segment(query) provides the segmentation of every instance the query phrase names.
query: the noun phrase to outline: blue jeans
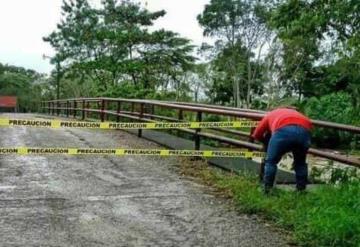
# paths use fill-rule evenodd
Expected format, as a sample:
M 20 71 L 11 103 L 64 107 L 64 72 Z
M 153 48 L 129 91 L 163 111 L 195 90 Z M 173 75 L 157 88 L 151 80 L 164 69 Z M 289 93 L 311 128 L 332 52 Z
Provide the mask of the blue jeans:
M 302 190 L 306 188 L 307 181 L 308 175 L 308 167 L 306 161 L 306 155 L 309 148 L 311 140 L 310 133 L 307 129 L 297 125 L 289 125 L 276 130 L 273 134 L 270 139 L 268 146 L 267 153 L 265 161 L 265 168 L 264 181 L 265 187 L 272 187 L 273 185 L 277 170 L 277 165 L 280 160 L 285 153 L 289 152 L 293 152 L 294 162 L 294 166 L 296 177 L 297 189 Z

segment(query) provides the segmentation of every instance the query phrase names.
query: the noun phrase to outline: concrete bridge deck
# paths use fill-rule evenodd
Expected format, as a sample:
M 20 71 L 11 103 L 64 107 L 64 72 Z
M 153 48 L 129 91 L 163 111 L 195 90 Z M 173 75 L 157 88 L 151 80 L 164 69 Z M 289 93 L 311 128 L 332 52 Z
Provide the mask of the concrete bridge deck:
M 44 156 L 22 156 L 10 155 L 0 157 L 0 246 L 287 246 L 285 238 L 262 223 L 255 217 L 239 214 L 223 200 L 213 195 L 211 189 L 180 176 L 175 169 L 181 161 L 175 157 L 149 157 L 61 156 L 54 155 Z M 19 147 L 23 146 L 42 147 L 94 147 L 105 148 L 118 147 L 141 148 L 160 148 L 155 144 L 122 131 L 70 129 L 57 129 L 14 127 L 0 129 L 0 147 Z M 35 115 L 6 115 L 18 118 L 33 118 Z

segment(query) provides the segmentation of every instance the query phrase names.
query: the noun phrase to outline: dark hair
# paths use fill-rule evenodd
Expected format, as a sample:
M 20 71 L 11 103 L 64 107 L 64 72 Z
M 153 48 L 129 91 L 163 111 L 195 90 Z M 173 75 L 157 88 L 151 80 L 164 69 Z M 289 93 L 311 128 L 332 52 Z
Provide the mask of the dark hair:
M 272 107 L 268 110 L 271 111 L 278 109 L 284 108 L 286 109 L 290 109 L 298 111 L 299 110 L 296 106 L 288 105 L 283 104 L 285 105 L 280 105 L 273 107 Z

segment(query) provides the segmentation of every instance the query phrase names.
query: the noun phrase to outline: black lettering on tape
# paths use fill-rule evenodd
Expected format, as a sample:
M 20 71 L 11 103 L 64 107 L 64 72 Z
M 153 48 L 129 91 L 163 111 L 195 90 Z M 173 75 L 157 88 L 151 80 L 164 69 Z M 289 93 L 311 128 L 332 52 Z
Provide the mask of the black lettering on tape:
M 28 154 L 66 154 L 68 153 L 68 149 L 66 148 L 29 148 L 28 150 Z
M 51 121 L 45 121 L 33 120 L 29 120 L 23 119 L 25 120 L 9 120 L 9 125 L 16 126 L 26 126 L 43 127 L 51 127 Z
M 116 150 L 114 149 L 77 149 L 77 154 L 116 154 Z
M 19 151 L 18 150 L 17 148 L 0 148 L 0 154 L 15 154 Z
M 60 127 L 65 127 L 82 128 L 100 128 L 100 123 L 84 122 L 61 122 L 60 125 Z

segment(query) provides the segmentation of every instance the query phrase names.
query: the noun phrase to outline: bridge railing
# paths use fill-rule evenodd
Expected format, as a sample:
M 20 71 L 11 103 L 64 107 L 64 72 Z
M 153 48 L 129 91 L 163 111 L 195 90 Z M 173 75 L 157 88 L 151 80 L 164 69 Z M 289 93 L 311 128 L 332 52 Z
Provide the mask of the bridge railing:
M 57 115 L 64 115 L 68 117 L 79 118 L 83 120 L 87 118 L 99 118 L 101 122 L 110 120 L 119 122 L 128 119 L 141 122 L 152 122 L 165 121 L 170 122 L 193 121 L 201 122 L 206 118 L 215 116 L 232 120 L 244 119 L 258 121 L 264 116 L 266 112 L 246 109 L 190 103 L 172 102 L 168 102 L 152 100 L 142 100 L 115 98 L 72 98 L 74 99 L 55 100 L 42 102 L 42 107 L 48 114 Z M 250 149 L 256 151 L 262 151 L 262 145 L 257 144 L 250 142 L 250 134 L 252 130 L 242 131 L 235 129 L 225 129 L 217 128 L 212 130 L 190 129 L 180 129 L 176 131 L 184 132 L 193 136 L 195 150 L 200 150 L 201 139 L 208 139 L 216 141 L 223 144 Z M 310 148 L 309 153 L 313 155 L 356 167 L 360 167 L 360 160 L 343 154 L 338 154 L 333 152 Z M 332 128 L 339 131 L 346 131 L 355 134 L 360 134 L 360 127 L 336 123 L 317 120 L 311 120 L 315 127 L 328 128 Z M 138 136 L 141 137 L 143 131 L 138 129 Z

